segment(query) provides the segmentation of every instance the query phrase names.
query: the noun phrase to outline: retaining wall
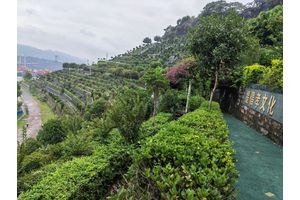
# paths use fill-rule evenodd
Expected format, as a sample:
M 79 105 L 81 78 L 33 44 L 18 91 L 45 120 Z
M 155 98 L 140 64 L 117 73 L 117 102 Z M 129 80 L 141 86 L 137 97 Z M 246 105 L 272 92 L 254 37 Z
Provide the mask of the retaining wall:
M 282 145 L 283 143 L 283 95 L 278 93 L 271 92 L 263 88 L 251 87 L 246 88 L 241 88 L 238 93 L 238 96 L 232 100 L 229 110 L 229 112 L 242 121 L 262 134 L 267 136 L 277 144 Z

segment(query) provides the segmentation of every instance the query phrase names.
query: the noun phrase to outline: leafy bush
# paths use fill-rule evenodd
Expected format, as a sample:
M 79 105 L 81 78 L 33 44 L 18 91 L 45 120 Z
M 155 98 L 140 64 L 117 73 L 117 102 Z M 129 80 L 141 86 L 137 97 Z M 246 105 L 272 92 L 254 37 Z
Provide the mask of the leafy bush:
M 65 130 L 69 133 L 73 133 L 73 134 L 75 133 L 82 128 L 82 126 L 83 120 L 81 116 L 77 115 L 65 115 L 62 119 L 62 124 Z
M 166 112 L 173 113 L 184 108 L 181 105 L 180 98 L 179 94 L 180 94 L 177 90 L 171 89 L 170 89 L 163 93 L 160 103 L 159 108 L 160 112 Z
M 204 98 L 198 95 L 194 95 L 196 96 L 191 96 L 190 101 L 190 111 L 193 111 L 197 109 L 201 106 L 202 102 L 206 101 L 205 100 Z
M 220 106 L 218 102 L 214 102 L 214 100 L 211 105 L 211 110 L 217 111 L 221 112 Z M 202 108 L 200 109 L 207 110 L 208 112 L 209 103 L 210 102 L 206 100 L 202 102 L 200 107 Z
M 101 98 L 96 101 L 90 106 L 88 108 L 84 116 L 85 119 L 87 120 L 91 120 L 97 117 L 99 117 L 103 114 L 106 109 L 107 105 L 107 101 Z
M 147 104 L 143 99 L 143 97 L 140 92 L 132 89 L 127 89 L 120 92 L 118 96 L 116 97 L 115 101 L 112 105 L 109 110 L 109 117 L 113 122 L 128 143 L 135 143 L 137 140 L 140 126 L 145 119 Z
M 24 159 L 22 163 L 22 167 L 21 168 L 22 172 L 29 172 L 42 166 L 51 161 L 50 156 L 40 151 L 38 151 L 31 153 L 31 154 L 24 157 Z
M 262 48 L 260 49 L 260 53 L 259 64 L 266 66 L 271 66 L 272 62 L 272 60 L 277 59 L 281 59 L 283 58 L 282 51 L 283 50 L 275 48 L 267 47 L 266 48 Z
M 76 135 L 72 134 L 67 137 L 67 139 L 63 142 L 64 154 L 64 155 L 68 157 L 72 156 L 76 156 L 91 155 L 92 153 L 92 147 L 89 141 L 81 135 Z
M 134 163 L 127 174 L 129 183 L 119 189 L 116 194 L 112 195 L 110 199 L 141 199 L 146 196 L 155 199 L 214 199 L 218 200 L 227 199 L 235 199 L 236 193 L 234 188 L 238 177 L 233 158 L 234 152 L 232 145 L 228 138 L 228 129 L 221 112 L 214 109 L 210 111 L 200 108 L 193 112 L 187 114 L 175 121 L 169 123 L 154 136 L 148 138 L 139 151 L 135 154 Z
M 156 116 L 152 117 L 145 122 L 141 125 L 139 138 L 142 139 L 144 139 L 150 136 L 152 136 L 156 134 L 165 124 L 171 120 L 172 120 L 172 114 L 170 113 L 158 113 Z
M 265 71 L 265 74 L 262 81 L 260 83 L 265 85 L 269 85 L 272 88 L 282 88 L 283 86 L 283 61 L 281 60 L 272 60 L 272 66 Z
M 45 145 L 50 144 L 54 144 L 62 141 L 66 136 L 66 132 L 64 128 L 60 119 L 49 119 L 44 125 L 42 130 L 38 132 L 37 140 L 41 142 Z
M 128 153 L 128 148 L 121 145 L 111 144 L 113 145 L 99 147 L 99 149 L 92 156 L 77 158 L 62 164 L 56 164 L 56 170 L 48 175 L 32 187 L 30 190 L 20 194 L 18 199 L 22 200 L 26 199 L 30 200 L 45 199 L 58 199 L 62 200 L 67 199 L 99 199 L 106 193 L 113 180 L 125 171 L 131 159 Z
M 27 138 L 24 144 L 25 148 L 25 151 L 27 155 L 28 155 L 35 151 L 39 148 L 41 147 L 41 143 L 36 140 L 37 139 L 31 138 Z
M 49 164 L 42 167 L 37 170 L 31 171 L 33 172 L 28 173 L 23 176 L 18 176 L 17 190 L 19 194 L 28 190 L 34 185 L 36 184 L 45 177 L 56 170 L 57 164 L 53 163 L 55 164 Z
M 243 84 L 246 86 L 252 83 L 258 83 L 263 77 L 266 69 L 267 68 L 263 66 L 258 64 L 256 64 L 249 66 L 245 66 L 243 70 Z

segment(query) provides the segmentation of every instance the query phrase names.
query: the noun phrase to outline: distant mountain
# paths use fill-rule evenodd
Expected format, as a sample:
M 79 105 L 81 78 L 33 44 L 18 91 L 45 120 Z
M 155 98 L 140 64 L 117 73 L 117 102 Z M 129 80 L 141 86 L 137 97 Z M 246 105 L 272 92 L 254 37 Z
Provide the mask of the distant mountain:
M 61 63 L 68 62 L 73 62 L 79 64 L 85 63 L 85 60 L 80 58 L 69 55 L 68 54 L 57 51 L 49 50 L 44 50 L 36 48 L 31 46 L 20 44 L 18 44 L 17 47 L 17 55 L 20 56 L 33 57 L 38 59 L 42 59 L 54 62 L 56 61 Z M 19 58 L 18 61 L 19 63 Z
M 54 71 L 62 69 L 62 62 L 57 62 L 54 60 L 50 60 L 44 59 L 28 56 L 26 56 L 26 58 L 23 56 L 18 56 L 18 66 L 26 65 L 28 67 L 32 69 L 48 69 Z

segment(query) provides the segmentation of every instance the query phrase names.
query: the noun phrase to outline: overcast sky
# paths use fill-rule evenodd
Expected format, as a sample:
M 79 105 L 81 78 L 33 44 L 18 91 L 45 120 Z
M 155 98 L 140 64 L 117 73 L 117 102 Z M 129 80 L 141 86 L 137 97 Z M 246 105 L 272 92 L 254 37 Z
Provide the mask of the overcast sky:
M 177 19 L 187 15 L 193 16 L 197 16 L 205 5 L 213 0 L 18 0 L 18 43 L 28 45 L 42 49 L 48 49 L 60 51 L 85 59 L 95 60 L 99 57 L 105 57 L 106 53 L 110 56 L 122 53 L 136 46 L 141 44 L 144 37 L 149 36 L 162 35 L 167 26 L 176 24 Z M 252 2 L 252 0 L 237 0 L 244 3 Z

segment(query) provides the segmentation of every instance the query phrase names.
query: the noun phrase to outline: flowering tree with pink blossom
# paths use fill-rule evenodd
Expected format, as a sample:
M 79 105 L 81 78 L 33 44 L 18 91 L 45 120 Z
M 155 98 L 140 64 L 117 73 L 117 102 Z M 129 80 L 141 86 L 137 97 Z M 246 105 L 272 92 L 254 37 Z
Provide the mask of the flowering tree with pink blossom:
M 187 112 L 189 108 L 189 103 L 191 92 L 192 85 L 192 81 L 195 76 L 197 64 L 195 60 L 192 58 L 188 58 L 181 61 L 174 66 L 170 68 L 169 69 L 166 74 L 166 78 L 172 83 L 176 84 L 182 81 L 188 81 L 188 86 L 187 99 L 186 103 L 185 112 Z

